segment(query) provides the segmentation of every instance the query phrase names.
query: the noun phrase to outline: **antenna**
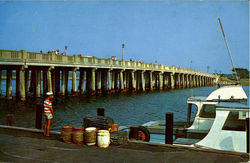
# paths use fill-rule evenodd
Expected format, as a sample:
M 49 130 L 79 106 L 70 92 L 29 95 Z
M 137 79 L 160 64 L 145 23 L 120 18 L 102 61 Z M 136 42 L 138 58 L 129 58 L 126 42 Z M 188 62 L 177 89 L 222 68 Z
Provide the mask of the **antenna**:
M 218 18 L 218 19 L 222 32 L 226 45 L 230 58 L 233 69 L 235 73 L 237 83 L 239 83 L 239 81 L 237 73 L 235 68 L 234 65 L 231 54 L 229 48 L 226 38 L 226 37 L 223 30 L 222 24 L 220 20 L 220 18 Z

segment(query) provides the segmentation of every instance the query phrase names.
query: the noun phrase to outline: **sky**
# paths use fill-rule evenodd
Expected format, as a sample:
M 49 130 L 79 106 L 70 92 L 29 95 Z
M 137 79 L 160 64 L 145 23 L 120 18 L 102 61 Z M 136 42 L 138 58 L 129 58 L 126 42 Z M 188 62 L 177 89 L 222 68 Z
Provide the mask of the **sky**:
M 249 2 L 246 0 L 223 0 L 217 1 L 199 0 L 159 0 L 155 1 L 147 0 L 136 0 L 120 1 L 116 0 L 72 1 L 68 0 L 60 1 L 8 1 L 0 0 L 0 49 L 17 50 L 23 49 L 28 51 L 35 52 L 54 50 L 59 50 L 63 53 L 65 45 L 68 47 L 67 51 L 68 55 L 78 54 L 80 53 L 84 56 L 95 56 L 98 58 L 109 58 L 114 55 L 120 60 L 122 56 L 122 44 L 125 44 L 124 53 L 124 59 L 128 60 L 131 58 L 136 61 L 140 60 L 146 63 L 154 63 L 185 68 L 191 68 L 199 71 L 213 73 L 232 73 L 232 66 L 230 60 L 217 17 L 220 17 L 232 56 L 235 66 L 236 67 L 249 69 Z

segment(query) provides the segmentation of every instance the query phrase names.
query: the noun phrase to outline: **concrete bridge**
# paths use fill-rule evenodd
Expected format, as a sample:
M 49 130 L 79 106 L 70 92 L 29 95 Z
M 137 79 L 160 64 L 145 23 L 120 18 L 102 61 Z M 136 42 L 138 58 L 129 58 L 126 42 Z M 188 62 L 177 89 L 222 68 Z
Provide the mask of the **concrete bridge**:
M 68 83 L 69 71 L 72 71 L 72 94 L 74 95 L 87 93 L 93 95 L 103 93 L 124 92 L 129 90 L 134 91 L 157 90 L 180 88 L 185 88 L 209 86 L 214 85 L 218 80 L 218 76 L 213 74 L 205 73 L 190 69 L 184 69 L 179 67 L 159 65 L 156 64 L 131 61 L 107 59 L 92 57 L 87 57 L 75 55 L 71 56 L 66 56 L 55 54 L 28 52 L 24 50 L 17 51 L 9 50 L 0 50 L 0 89 L 1 87 L 1 82 L 2 70 L 7 70 L 6 89 L 6 99 L 12 99 L 12 72 L 16 70 L 16 96 L 25 101 L 29 91 L 34 92 L 35 97 L 39 97 L 49 91 L 53 91 L 55 95 L 66 95 L 68 91 Z M 79 84 L 77 87 L 77 73 L 80 74 Z

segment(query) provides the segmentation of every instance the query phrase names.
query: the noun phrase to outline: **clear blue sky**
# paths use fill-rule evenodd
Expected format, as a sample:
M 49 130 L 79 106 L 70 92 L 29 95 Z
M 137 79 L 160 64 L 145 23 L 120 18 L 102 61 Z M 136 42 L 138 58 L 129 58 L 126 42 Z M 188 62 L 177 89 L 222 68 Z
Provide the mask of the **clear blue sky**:
M 214 73 L 215 71 L 225 73 L 231 73 L 232 68 L 217 18 L 220 17 L 236 67 L 249 68 L 249 3 L 247 0 L 235 1 L 215 1 L 211 2 L 207 1 L 145 1 L 101 1 L 98 0 L 94 1 L 26 1 L 20 2 L 0 1 L 0 49 L 18 50 L 23 49 L 30 51 L 38 52 L 41 50 L 45 51 L 58 49 L 62 52 L 66 44 L 68 48 L 69 55 L 81 53 L 88 56 L 95 56 L 101 58 L 108 58 L 111 56 L 116 56 L 121 60 L 121 44 L 125 43 L 124 55 L 126 60 L 133 59 L 149 63 L 157 61 L 158 64 L 179 66 L 183 68 L 189 68 L 192 60 L 192 68 L 200 71 L 207 72 L 207 66 L 210 66 L 209 72 Z

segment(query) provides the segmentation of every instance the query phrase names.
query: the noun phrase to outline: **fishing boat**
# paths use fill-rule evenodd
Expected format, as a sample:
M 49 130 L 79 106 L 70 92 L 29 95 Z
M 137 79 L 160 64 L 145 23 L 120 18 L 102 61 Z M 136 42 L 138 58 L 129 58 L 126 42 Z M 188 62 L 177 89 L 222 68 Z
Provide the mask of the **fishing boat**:
M 237 102 L 242 103 L 246 103 L 248 98 L 245 92 L 242 87 L 243 86 L 237 85 L 230 85 L 222 87 L 217 89 L 210 93 L 207 97 L 197 96 L 189 97 L 187 100 L 188 107 L 187 116 L 187 122 L 174 122 L 174 130 L 173 132 L 176 138 L 181 137 L 200 140 L 206 136 L 211 128 L 216 116 L 216 104 L 221 102 L 228 103 Z M 165 120 L 160 120 L 158 121 L 151 121 L 142 125 L 148 129 L 151 134 L 165 134 Z M 193 109 L 196 109 L 196 114 L 194 119 L 191 123 L 191 113 Z M 153 135 L 154 138 L 157 135 Z

